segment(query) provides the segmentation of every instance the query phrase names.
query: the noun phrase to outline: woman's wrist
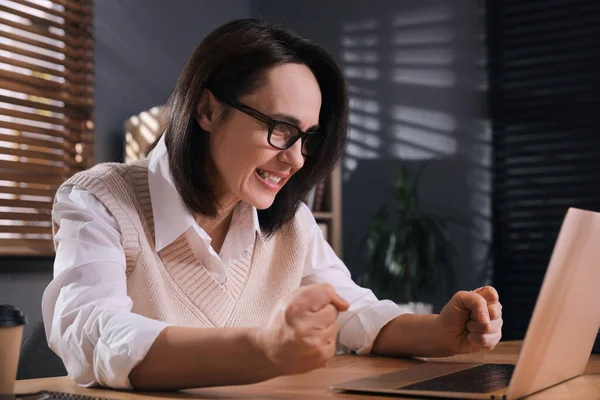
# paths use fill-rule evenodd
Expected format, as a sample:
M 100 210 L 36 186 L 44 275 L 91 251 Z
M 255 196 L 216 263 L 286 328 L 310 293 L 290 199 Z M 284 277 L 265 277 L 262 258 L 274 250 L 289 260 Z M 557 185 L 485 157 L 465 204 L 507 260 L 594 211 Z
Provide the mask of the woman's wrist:
M 437 314 L 401 314 L 381 329 L 374 343 L 372 352 L 377 354 L 386 355 L 419 356 L 439 357 L 452 354 L 449 346 L 449 342 L 439 327 Z
M 264 381 L 270 379 L 283 375 L 280 369 L 274 362 L 270 360 L 266 353 L 263 342 L 260 335 L 260 328 L 256 327 L 246 329 L 246 338 L 252 359 L 256 361 L 257 365 L 257 371 L 260 371 L 261 377 Z

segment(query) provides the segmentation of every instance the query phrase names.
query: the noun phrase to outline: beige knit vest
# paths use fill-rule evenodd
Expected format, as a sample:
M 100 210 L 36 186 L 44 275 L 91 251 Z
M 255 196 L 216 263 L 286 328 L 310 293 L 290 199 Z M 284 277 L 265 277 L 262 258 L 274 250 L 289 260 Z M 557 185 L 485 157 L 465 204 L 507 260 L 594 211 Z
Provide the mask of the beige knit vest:
M 183 234 L 158 253 L 154 248 L 154 226 L 148 182 L 148 163 L 146 159 L 129 164 L 106 163 L 98 165 L 89 170 L 78 173 L 63 184 L 81 186 L 94 195 L 105 206 L 115 219 L 120 229 L 126 261 L 127 291 L 133 302 L 132 312 L 154 319 L 182 326 L 197 327 L 229 327 L 258 326 L 265 322 L 279 298 L 300 287 L 308 238 L 299 220 L 293 220 L 264 243 L 257 239 L 227 271 L 227 281 L 222 285 L 210 274 L 196 258 Z

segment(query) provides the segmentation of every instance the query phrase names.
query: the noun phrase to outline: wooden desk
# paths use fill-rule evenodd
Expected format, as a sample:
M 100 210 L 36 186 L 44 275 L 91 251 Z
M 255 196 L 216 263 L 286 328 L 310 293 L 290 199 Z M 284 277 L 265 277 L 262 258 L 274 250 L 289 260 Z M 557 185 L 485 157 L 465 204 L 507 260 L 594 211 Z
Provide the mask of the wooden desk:
M 121 392 L 101 389 L 86 389 L 78 387 L 67 377 L 39 379 L 17 381 L 16 393 L 25 393 L 46 390 L 75 393 L 114 399 L 141 399 L 146 400 L 157 399 L 313 399 L 334 398 L 363 400 L 389 398 L 376 396 L 356 395 L 335 392 L 329 389 L 330 385 L 354 379 L 391 372 L 397 369 L 424 362 L 416 359 L 377 357 L 363 357 L 347 355 L 333 357 L 327 367 L 302 375 L 283 377 L 252 385 L 188 390 L 180 392 L 164 393 Z M 530 399 L 585 399 L 600 398 L 600 355 L 592 355 L 584 375 L 546 390 L 536 395 L 530 397 Z M 435 360 L 515 363 L 522 342 L 501 342 L 494 351 L 482 354 L 458 356 Z

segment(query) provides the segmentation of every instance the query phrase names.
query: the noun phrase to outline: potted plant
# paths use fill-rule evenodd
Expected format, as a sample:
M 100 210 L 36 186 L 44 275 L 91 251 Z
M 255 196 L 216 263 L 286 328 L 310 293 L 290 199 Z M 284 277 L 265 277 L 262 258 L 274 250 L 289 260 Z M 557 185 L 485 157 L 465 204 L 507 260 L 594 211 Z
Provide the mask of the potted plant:
M 391 299 L 412 312 L 423 313 L 432 312 L 432 304 L 436 298 L 445 298 L 447 292 L 451 287 L 454 275 L 454 262 L 456 251 L 446 237 L 444 220 L 436 215 L 424 212 L 420 207 L 417 191 L 417 179 L 413 179 L 407 167 L 402 167 L 395 182 L 394 199 L 392 203 L 381 208 L 374 218 L 366 239 L 367 257 L 367 270 L 358 280 L 361 285 L 371 288 L 379 298 Z

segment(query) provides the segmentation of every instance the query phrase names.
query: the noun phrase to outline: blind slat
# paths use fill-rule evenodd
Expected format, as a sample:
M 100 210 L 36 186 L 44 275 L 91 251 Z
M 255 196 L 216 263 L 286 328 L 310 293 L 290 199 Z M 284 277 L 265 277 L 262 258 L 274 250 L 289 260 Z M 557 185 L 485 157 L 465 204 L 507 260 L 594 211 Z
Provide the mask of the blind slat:
M 81 49 L 71 49 L 68 47 L 62 47 L 44 42 L 28 37 L 4 31 L 0 34 L 8 39 L 9 39 L 47 50 L 62 56 L 87 62 L 91 61 L 93 57 L 89 50 Z
M 90 24 L 90 18 L 85 16 L 76 14 L 67 10 L 63 11 L 59 11 L 48 7 L 25 0 L 10 0 L 11 2 L 23 5 L 49 14 L 66 20 L 78 24 Z
M 64 108 L 83 109 L 83 111 L 91 109 L 93 103 L 91 97 L 76 97 L 68 95 L 62 90 L 55 90 L 48 87 L 36 86 L 34 84 L 20 83 L 9 76 L 20 75 L 18 74 L 11 74 L 0 70 L 0 87 L 20 93 L 58 101 L 65 103 L 66 107 Z M 32 80 L 27 79 L 23 79 L 22 82 L 27 81 L 32 82 Z
M 0 95 L 0 102 L 36 109 L 42 111 L 46 111 L 56 113 L 65 113 L 74 112 L 74 110 L 65 108 L 60 106 L 56 106 L 51 104 L 47 104 L 33 99 L 25 99 L 8 96 Z M 3 83 L 4 82 L 0 81 L 0 88 L 3 88 Z
M 46 210 L 51 210 L 52 206 L 52 202 L 42 201 L 33 201 L 17 199 L 6 199 L 0 198 L 0 207 L 10 207 L 23 209 L 23 208 L 27 209 Z M 0 230 L 1 232 L 1 225 Z
M 0 141 L 26 145 L 35 146 L 43 148 L 55 149 L 64 151 L 69 153 L 74 156 L 75 152 L 73 148 L 75 146 L 63 141 L 59 142 L 57 141 L 47 140 L 23 136 L 24 135 L 12 135 L 0 133 Z M 3 128 L 2 121 L 0 121 L 0 128 Z
M 54 3 L 61 5 L 70 11 L 79 13 L 85 15 L 92 15 L 92 8 L 90 3 L 85 0 L 74 2 L 70 0 L 55 0 Z
M 51 221 L 51 217 L 50 213 L 43 214 L 41 213 L 30 213 L 8 212 L 0 212 L 0 220 L 19 221 L 33 221 L 46 222 Z
M 0 43 L 0 50 L 47 62 L 57 65 L 64 65 L 65 69 L 70 72 L 79 72 L 83 74 L 89 74 L 93 68 L 93 64 L 89 61 L 82 60 L 80 61 L 74 61 L 70 58 L 61 59 L 57 57 L 47 55 L 32 51 L 27 50 L 14 46 Z
M 64 55 L 67 50 L 63 47 L 48 43 L 29 37 L 10 32 L 2 31 L 1 35 L 6 38 L 23 43 L 27 44 L 59 54 Z
M 70 41 L 71 45 L 76 45 L 85 43 L 90 44 L 89 42 L 85 42 L 81 39 L 75 40 L 62 35 L 59 35 L 50 31 L 46 28 L 43 28 L 35 25 L 31 25 L 25 24 L 7 19 L 0 16 L 0 24 L 1 24 L 15 28 L 31 33 L 49 38 L 58 41 Z
M 72 174 L 90 167 L 92 163 L 93 143 L 91 132 L 93 128 L 93 64 L 92 9 L 91 2 L 86 0 L 48 0 L 44 2 L 31 2 L 23 0 L 8 0 L 0 3 L 0 35 L 3 39 L 0 49 L 3 53 L 0 57 L 0 110 L 0 255 L 53 255 L 50 220 L 54 196 L 58 187 Z
M 0 50 L 12 53 L 39 60 L 58 65 L 62 64 L 64 62 L 60 58 L 39 53 L 23 49 L 15 46 L 9 45 L 0 42 Z
M 52 161 L 63 162 L 66 158 L 66 160 L 70 159 L 63 154 L 61 154 L 45 151 L 23 150 L 23 149 L 4 147 L 0 147 L 0 154 L 6 155 L 10 155 L 30 159 L 35 159 L 39 160 Z M 0 188 L 0 192 L 3 190 Z
M 38 65 L 11 58 L 4 57 L 0 55 L 0 63 L 4 63 L 10 65 L 22 68 L 29 69 L 33 71 L 39 72 L 58 77 L 64 77 L 67 75 L 62 71 L 56 69 L 39 66 Z
M 64 182 L 65 178 L 61 176 L 46 176 L 40 177 L 39 175 L 20 172 L 4 171 L 0 170 L 0 181 L 5 181 L 19 183 L 41 184 L 41 182 L 47 185 L 52 186 L 56 186 L 61 184 Z
M 27 234 L 44 234 L 48 235 L 52 234 L 52 228 L 49 226 L 43 226 L 21 225 L 0 225 L 0 234 L 4 233 Z
M 9 7 L 0 3 L 0 11 L 15 15 L 23 18 L 28 19 L 33 23 L 40 26 L 46 26 L 55 28 L 59 29 L 63 29 L 64 25 L 60 23 L 44 18 L 33 15 L 23 11 L 17 10 L 15 8 Z M 9 4 L 8 2 L 3 4 Z
M 29 162 L 10 161 L 0 160 L 0 169 L 12 169 L 16 171 L 23 171 L 32 172 L 36 173 L 40 175 L 40 179 L 43 179 L 47 175 L 59 175 L 63 173 L 64 169 L 62 166 L 46 165 L 37 164 Z
M 0 115 L 8 116 L 28 120 L 47 123 L 49 124 L 60 125 L 63 123 L 64 119 L 65 118 L 55 117 L 35 113 L 20 111 L 14 109 L 10 109 L 0 105 Z
M 20 187 L 22 186 L 0 186 L 1 193 L 11 194 L 18 195 L 25 195 L 38 196 L 51 197 L 53 198 L 57 190 L 58 186 L 50 188 Z
M 34 133 L 39 135 L 43 135 L 51 137 L 56 137 L 66 139 L 66 134 L 62 131 L 55 130 L 43 128 L 36 126 L 17 123 L 9 122 L 4 121 L 0 120 L 0 128 L 8 129 L 19 132 L 25 132 Z
M 50 256 L 54 254 L 54 248 L 51 240 L 31 239 L 4 239 L 0 238 L 0 255 L 21 255 L 44 256 Z

